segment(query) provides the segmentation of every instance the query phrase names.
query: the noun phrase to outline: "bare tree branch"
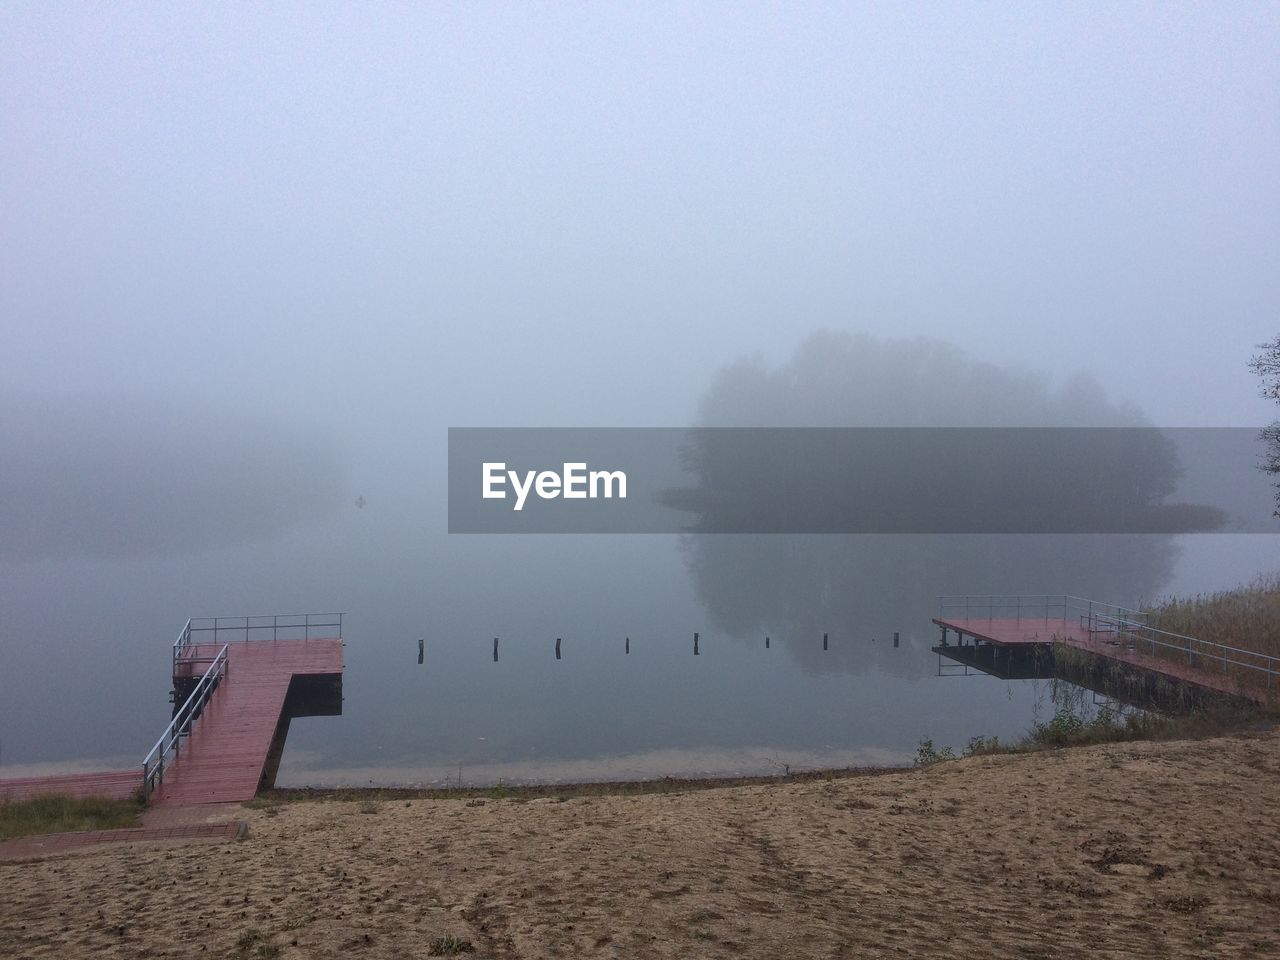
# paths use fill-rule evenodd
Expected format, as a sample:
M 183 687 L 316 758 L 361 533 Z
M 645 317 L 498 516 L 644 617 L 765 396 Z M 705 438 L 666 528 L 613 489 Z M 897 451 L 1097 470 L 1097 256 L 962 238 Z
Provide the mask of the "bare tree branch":
M 1261 353 L 1253 358 L 1249 365 L 1250 369 L 1262 379 L 1262 396 L 1280 402 L 1280 335 L 1270 342 L 1260 345 Z M 1264 445 L 1263 462 L 1259 465 L 1262 470 L 1274 476 L 1280 476 L 1280 421 L 1274 421 L 1260 432 L 1260 438 Z M 1274 515 L 1280 518 L 1280 480 L 1276 480 L 1276 507 Z

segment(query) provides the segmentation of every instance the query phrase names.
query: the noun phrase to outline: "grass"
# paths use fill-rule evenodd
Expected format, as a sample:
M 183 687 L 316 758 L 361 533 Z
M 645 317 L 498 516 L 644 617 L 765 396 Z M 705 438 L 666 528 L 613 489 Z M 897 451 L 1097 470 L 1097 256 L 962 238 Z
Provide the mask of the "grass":
M 1215 702 L 1178 714 L 1147 712 L 1121 714 L 1104 707 L 1091 717 L 1085 717 L 1072 706 L 1061 706 L 1049 721 L 1035 724 L 1027 735 L 1016 741 L 1004 743 L 993 737 L 973 737 L 959 757 L 1019 753 L 1124 741 L 1201 739 L 1269 727 L 1275 719 L 1256 707 L 1237 702 Z M 931 738 L 920 741 L 915 762 L 917 768 L 959 758 L 950 747 L 936 748 Z
M 1093 718 L 1085 719 L 1071 709 L 1064 708 L 1058 710 L 1052 719 L 1047 722 L 1036 724 L 1026 739 L 1027 746 L 1052 748 L 1114 742 L 1135 739 L 1151 739 L 1153 714 L 1135 714 L 1121 715 L 1105 708 L 1099 711 Z
M 76 798 L 53 795 L 38 797 L 23 801 L 0 803 L 0 839 L 50 833 L 108 829 L 137 826 L 142 806 L 138 800 L 116 800 L 92 797 Z
M 429 946 L 428 956 L 449 956 L 474 952 L 475 948 L 470 941 L 450 935 L 434 939 Z
M 257 928 L 250 928 L 238 938 L 236 945 L 237 950 L 235 956 L 241 960 L 271 960 L 281 954 L 281 947 L 270 940 L 268 936 Z
M 1051 680 L 1050 697 L 1056 711 L 1048 721 L 1036 722 L 1024 736 L 1008 743 L 986 736 L 973 736 L 959 757 L 1026 752 L 1127 741 L 1189 740 L 1272 729 L 1278 718 L 1276 712 L 1242 698 L 1201 694 L 1166 678 L 1131 669 L 1126 665 L 1064 646 L 1055 649 L 1055 671 L 1063 671 L 1068 676 Z M 958 758 L 949 746 L 936 747 L 930 738 L 919 742 L 915 763 L 919 767 Z M 1114 699 L 1097 707 L 1092 691 L 1104 691 Z M 1127 709 L 1125 704 L 1148 704 L 1146 709 Z
M 1158 637 L 1173 646 L 1144 645 L 1142 631 L 1138 631 L 1137 649 L 1162 658 L 1190 664 L 1200 671 L 1227 676 L 1243 687 L 1275 694 L 1274 683 L 1268 687 L 1265 656 L 1280 657 L 1280 574 L 1269 574 L 1239 588 L 1185 598 L 1169 597 L 1146 610 L 1148 625 L 1177 637 Z M 1218 658 L 1219 650 L 1206 644 L 1222 644 L 1245 652 L 1224 655 L 1238 662 L 1227 662 Z M 1179 637 L 1190 637 L 1203 643 L 1190 644 Z
M 1155 628 L 1206 641 L 1237 647 L 1274 656 L 1280 656 L 1280 574 L 1270 574 L 1240 588 L 1186 598 L 1167 598 L 1148 610 L 1148 622 Z
M 1027 738 L 1031 746 L 1048 748 L 1134 740 L 1195 740 L 1269 727 L 1275 722 L 1264 710 L 1243 702 L 1213 701 L 1180 714 L 1145 712 L 1120 715 L 1104 708 L 1091 720 L 1082 720 L 1068 710 L 1059 710 L 1049 722 L 1036 725 Z

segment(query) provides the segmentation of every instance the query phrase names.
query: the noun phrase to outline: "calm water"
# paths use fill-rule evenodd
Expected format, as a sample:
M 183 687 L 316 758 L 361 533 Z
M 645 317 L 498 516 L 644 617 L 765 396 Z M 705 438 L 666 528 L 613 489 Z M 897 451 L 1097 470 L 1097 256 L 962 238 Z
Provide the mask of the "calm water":
M 1052 712 L 1047 683 L 937 676 L 934 598 L 939 592 L 1074 592 L 1125 604 L 1175 588 L 1225 585 L 1251 576 L 1273 545 L 1267 537 L 1185 537 L 1181 546 L 1155 537 L 450 537 L 439 532 L 444 520 L 421 505 L 370 494 L 367 504 L 264 542 L 123 558 L 64 558 L 4 567 L 0 641 L 0 775 L 136 763 L 168 720 L 168 646 L 188 615 L 345 610 L 348 616 L 344 715 L 295 721 L 278 781 L 283 784 L 484 782 L 766 772 L 822 765 L 909 762 L 921 737 L 961 748 L 973 734 L 1015 737 Z M 417 665 L 417 638 L 426 638 L 426 663 Z M 554 659 L 554 638 L 563 637 L 562 660 Z M 499 662 L 491 659 L 494 636 L 501 637 Z

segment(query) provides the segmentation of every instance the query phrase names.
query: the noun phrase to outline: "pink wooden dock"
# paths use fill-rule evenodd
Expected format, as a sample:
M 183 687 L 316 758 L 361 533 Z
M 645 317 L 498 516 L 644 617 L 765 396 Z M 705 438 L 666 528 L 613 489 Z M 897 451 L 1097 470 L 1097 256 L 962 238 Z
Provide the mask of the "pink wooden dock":
M 343 669 L 343 647 L 341 639 L 324 639 L 235 642 L 229 643 L 227 673 L 176 758 L 167 766 L 162 783 L 151 802 L 157 805 L 182 805 L 247 801 L 253 798 L 260 787 L 279 725 L 286 723 L 285 702 L 295 678 L 340 676 Z M 200 658 L 213 656 L 219 648 L 202 644 L 191 647 L 197 673 Z
M 934 623 L 962 635 L 998 645 L 1043 644 L 1056 640 L 1077 641 L 1088 639 L 1088 630 L 1077 619 L 1047 618 L 934 618 Z
M 106 844 L 153 842 L 209 843 L 226 842 L 245 836 L 247 825 L 244 821 L 225 821 L 216 823 L 191 823 L 73 832 L 25 837 L 0 841 L 0 863 L 19 862 Z
M 960 636 L 1002 647 L 1061 644 L 1215 693 L 1241 697 L 1260 703 L 1269 702 L 1269 693 L 1263 686 L 1245 683 L 1230 675 L 1198 668 L 1178 660 L 1143 652 L 1132 644 L 1100 638 L 1107 635 L 1094 634 L 1077 618 L 1036 618 L 934 618 L 933 623 Z
M 140 786 L 140 769 L 137 767 L 125 770 L 8 779 L 0 780 L 0 803 L 25 801 L 40 796 L 53 794 L 76 797 L 105 797 L 111 799 L 127 799 L 136 793 Z
M 272 634 L 306 625 L 273 622 L 262 628 L 249 620 L 244 639 L 228 641 L 225 672 L 175 756 L 169 756 L 149 800 L 153 808 L 239 802 L 252 799 L 262 786 L 272 784 L 292 716 L 340 713 L 344 642 L 340 637 L 275 639 L 249 639 L 250 632 L 270 630 Z M 141 759 L 133 769 L 4 780 L 0 780 L 0 801 L 18 801 L 49 794 L 125 799 L 140 792 L 143 780 Z M 175 656 L 173 671 L 175 688 L 184 697 L 224 644 L 186 642 Z M 191 639 L 193 628 L 189 622 L 184 635 Z

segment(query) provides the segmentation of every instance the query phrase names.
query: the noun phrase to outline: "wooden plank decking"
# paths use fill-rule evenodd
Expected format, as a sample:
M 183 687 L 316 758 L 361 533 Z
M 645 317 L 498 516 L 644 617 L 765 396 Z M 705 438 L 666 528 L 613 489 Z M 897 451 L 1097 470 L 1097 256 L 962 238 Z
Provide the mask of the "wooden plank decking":
M 1075 619 L 1050 618 L 985 618 L 933 619 L 934 623 L 963 635 L 1000 646 L 1049 643 L 1056 639 L 1067 640 L 1084 640 L 1088 638 L 1088 630 Z
M 178 757 L 167 762 L 162 784 L 150 800 L 153 807 L 238 802 L 252 799 L 258 790 L 279 724 L 287 721 L 284 711 L 291 684 L 296 677 L 339 677 L 343 671 L 343 641 L 339 639 L 291 639 L 230 642 L 226 674 L 195 724 Z M 140 791 L 142 779 L 141 763 L 134 769 L 79 774 L 0 780 L 0 801 L 18 801 L 49 794 L 127 798 Z M 175 669 L 175 681 L 201 674 L 221 646 L 191 645 Z
M 1146 653 L 1127 644 L 1106 641 L 1091 635 L 1087 627 L 1075 619 L 1049 618 L 934 618 L 934 623 L 957 634 L 999 646 L 1010 647 L 1058 643 L 1216 693 L 1245 698 L 1262 704 L 1269 701 L 1269 693 L 1264 687 L 1245 683 L 1231 675 L 1200 669 L 1178 660 Z
M 0 780 L 0 802 L 19 802 L 41 796 L 52 795 L 79 797 L 104 797 L 112 799 L 127 799 L 137 793 L 141 785 L 141 766 L 122 770 L 10 779 Z
M 342 674 L 344 650 L 340 639 L 293 640 L 236 642 L 229 644 L 227 673 L 184 744 L 178 758 L 167 766 L 162 784 L 151 801 L 157 805 L 181 805 L 245 801 L 256 795 L 293 677 Z M 218 648 L 200 645 L 193 648 L 195 658 L 212 657 Z
M 139 827 L 40 835 L 0 841 L 0 863 L 18 862 L 97 846 L 103 844 L 153 842 L 203 842 L 214 843 L 234 840 L 245 835 L 248 825 L 242 821 L 226 821 L 217 823 L 187 823 L 175 825 Z

